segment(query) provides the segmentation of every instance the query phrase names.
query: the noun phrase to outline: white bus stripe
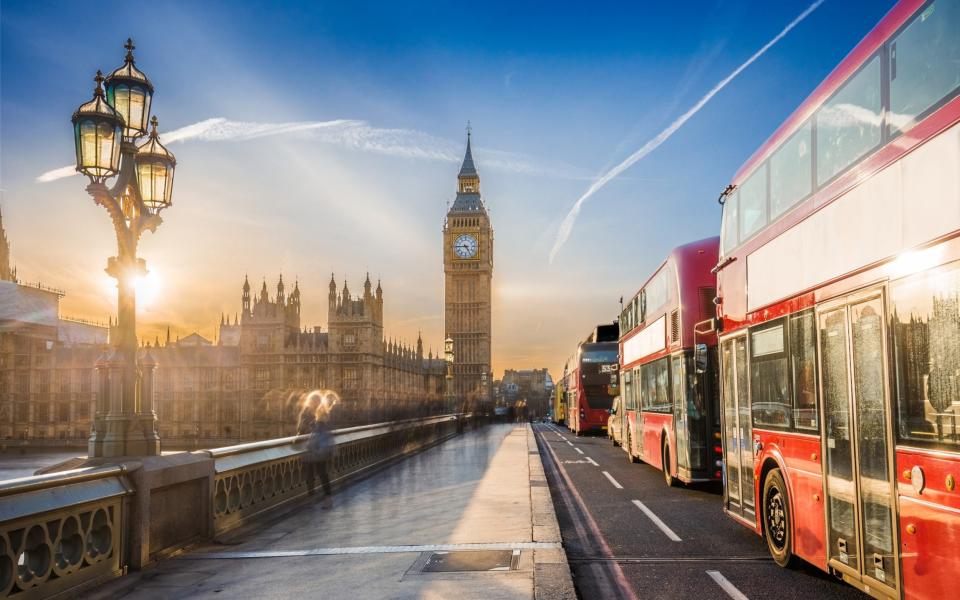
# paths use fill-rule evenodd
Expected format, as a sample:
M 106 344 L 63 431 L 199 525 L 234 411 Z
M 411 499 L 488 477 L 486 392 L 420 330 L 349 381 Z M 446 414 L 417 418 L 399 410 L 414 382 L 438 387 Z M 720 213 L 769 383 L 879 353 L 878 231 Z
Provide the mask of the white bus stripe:
M 605 471 L 602 471 L 603 475 L 608 479 L 615 488 L 619 489 L 623 489 L 623 486 L 616 480 L 611 476 L 609 472 Z
M 579 448 L 574 446 L 574 448 L 579 454 L 583 455 L 585 453 Z
M 750 599 L 737 588 L 718 571 L 714 570 L 709 570 L 705 572 L 734 600 L 748 600 Z
M 585 457 L 585 459 L 593 465 L 599 467 L 599 464 L 591 458 L 589 457 Z
M 632 503 L 645 513 L 648 518 L 670 539 L 677 542 L 682 541 L 680 537 L 661 520 L 658 516 L 639 500 L 633 500 Z

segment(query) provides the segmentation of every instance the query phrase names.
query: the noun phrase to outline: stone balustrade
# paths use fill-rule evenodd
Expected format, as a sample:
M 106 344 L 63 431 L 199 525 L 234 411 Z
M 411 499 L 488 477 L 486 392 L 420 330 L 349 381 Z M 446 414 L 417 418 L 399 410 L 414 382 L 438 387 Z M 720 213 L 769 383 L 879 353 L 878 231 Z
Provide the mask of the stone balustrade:
M 296 436 L 201 451 L 174 453 L 156 457 L 132 458 L 118 465 L 88 466 L 67 471 L 0 482 L 0 597 L 29 599 L 71 596 L 105 579 L 123 574 L 129 568 L 138 569 L 190 544 L 206 540 L 240 526 L 252 524 L 265 513 L 293 504 L 307 494 L 302 457 L 307 436 Z M 330 464 L 331 483 L 336 486 L 453 436 L 472 420 L 470 415 L 446 415 L 333 430 L 335 449 Z M 182 511 L 183 505 L 195 506 L 195 510 Z
M 133 492 L 124 466 L 82 468 L 53 474 L 4 481 L 0 482 L 0 596 L 20 599 L 45 598 L 122 574 L 127 563 L 123 560 L 122 545 L 128 498 Z
M 215 478 L 213 492 L 214 531 L 218 534 L 227 531 L 260 514 L 303 496 L 307 492 L 301 455 L 308 436 L 289 437 L 208 450 L 215 463 Z M 415 419 L 334 430 L 335 452 L 329 466 L 332 485 L 336 485 L 397 457 L 414 452 L 457 433 L 464 416 L 447 415 L 420 419 Z

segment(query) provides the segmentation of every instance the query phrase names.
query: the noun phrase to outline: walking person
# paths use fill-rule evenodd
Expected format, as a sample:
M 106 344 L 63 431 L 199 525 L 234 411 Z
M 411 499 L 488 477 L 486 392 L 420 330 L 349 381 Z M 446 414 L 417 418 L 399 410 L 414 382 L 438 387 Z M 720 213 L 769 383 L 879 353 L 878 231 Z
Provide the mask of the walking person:
M 334 394 L 315 391 L 308 394 L 301 413 L 298 425 L 298 432 L 309 435 L 306 444 L 303 460 L 306 473 L 306 481 L 309 495 L 315 495 L 315 480 L 318 476 L 324 493 L 322 504 L 323 509 L 329 509 L 332 505 L 329 471 L 329 462 L 333 457 L 334 441 L 328 426 L 331 411 L 337 399 Z

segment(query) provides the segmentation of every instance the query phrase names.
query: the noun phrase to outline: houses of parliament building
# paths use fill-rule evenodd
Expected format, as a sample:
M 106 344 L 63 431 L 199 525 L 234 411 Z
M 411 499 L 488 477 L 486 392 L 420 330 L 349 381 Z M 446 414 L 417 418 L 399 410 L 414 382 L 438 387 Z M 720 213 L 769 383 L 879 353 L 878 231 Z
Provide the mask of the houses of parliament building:
M 420 336 L 413 345 L 394 342 L 384 332 L 384 292 L 378 280 L 375 289 L 369 275 L 354 295 L 345 280 L 341 287 L 331 275 L 327 297 L 327 331 L 301 324 L 301 291 L 297 281 L 289 291 L 281 275 L 271 293 L 265 280 L 256 292 L 246 278 L 240 288 L 240 314 L 221 317 L 216 340 L 210 341 L 195 333 L 180 339 L 156 339 L 140 348 L 141 359 L 155 362 L 154 403 L 161 440 L 203 444 L 278 437 L 295 433 L 299 397 L 310 389 L 330 389 L 340 394 L 345 413 L 388 414 L 396 407 L 437 411 L 444 401 L 481 401 L 491 394 L 490 321 L 493 235 L 488 215 L 479 194 L 479 177 L 473 160 L 468 133 L 467 150 L 458 178 L 458 194 L 448 213 L 443 230 L 445 285 L 445 336 L 454 342 L 453 379 L 448 381 L 446 360 L 425 348 Z M 55 444 L 68 440 L 78 444 L 89 436 L 97 392 L 96 363 L 107 349 L 111 327 L 62 318 L 58 310 L 62 292 L 17 281 L 10 263 L 10 249 L 0 220 L 0 444 L 29 440 Z

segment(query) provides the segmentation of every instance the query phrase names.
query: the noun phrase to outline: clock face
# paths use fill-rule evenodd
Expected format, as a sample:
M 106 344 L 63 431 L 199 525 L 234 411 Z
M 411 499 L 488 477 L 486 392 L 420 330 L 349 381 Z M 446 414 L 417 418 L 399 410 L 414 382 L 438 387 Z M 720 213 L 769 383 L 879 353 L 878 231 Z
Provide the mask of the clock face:
M 476 238 L 471 235 L 464 234 L 457 237 L 454 243 L 454 250 L 457 257 L 463 259 L 472 258 L 476 256 L 478 248 L 478 243 Z

